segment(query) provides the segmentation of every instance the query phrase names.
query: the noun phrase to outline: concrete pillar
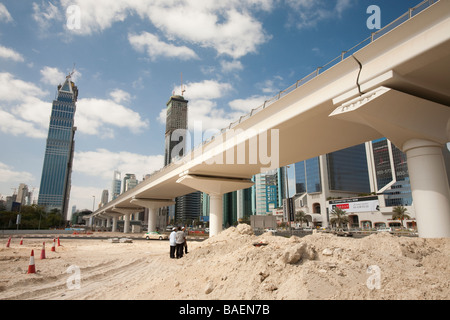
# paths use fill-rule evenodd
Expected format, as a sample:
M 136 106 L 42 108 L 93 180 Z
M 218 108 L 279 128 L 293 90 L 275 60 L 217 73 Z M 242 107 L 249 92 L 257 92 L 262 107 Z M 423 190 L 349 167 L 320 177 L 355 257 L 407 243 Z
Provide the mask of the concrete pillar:
M 403 144 L 403 151 L 407 154 L 408 167 L 411 185 L 413 200 L 413 204 L 415 208 L 419 236 L 425 238 L 431 238 L 450 237 L 450 190 L 442 150 L 442 145 L 427 140 L 417 139 L 412 139 Z
M 251 187 L 254 183 L 249 179 L 244 178 L 222 177 L 215 177 L 190 174 L 186 171 L 176 182 L 208 194 L 210 197 L 210 220 L 209 224 L 210 230 L 210 237 L 218 234 L 222 231 L 223 219 L 223 194 Z
M 221 194 L 211 194 L 210 197 L 210 219 L 209 224 L 210 232 L 210 236 L 213 236 L 218 234 L 222 231 L 223 227 L 223 195 Z
M 109 228 L 111 227 L 111 219 L 112 218 L 108 217 L 106 219 L 106 227 Z
M 117 226 L 118 216 L 113 216 L 112 231 L 113 232 L 117 232 Z
M 147 208 L 149 209 L 148 218 L 148 231 L 151 232 L 156 231 L 157 210 L 157 209 L 152 207 L 151 208 Z
M 130 219 L 131 213 L 126 213 L 124 216 L 124 229 L 123 233 L 128 233 L 132 232 L 130 230 Z
M 157 214 L 157 210 L 162 207 L 169 206 L 175 204 L 174 200 L 168 199 L 151 199 L 137 198 L 133 197 L 131 201 L 132 204 L 135 204 L 149 209 L 148 222 L 148 230 L 149 232 L 154 231 L 156 231 Z

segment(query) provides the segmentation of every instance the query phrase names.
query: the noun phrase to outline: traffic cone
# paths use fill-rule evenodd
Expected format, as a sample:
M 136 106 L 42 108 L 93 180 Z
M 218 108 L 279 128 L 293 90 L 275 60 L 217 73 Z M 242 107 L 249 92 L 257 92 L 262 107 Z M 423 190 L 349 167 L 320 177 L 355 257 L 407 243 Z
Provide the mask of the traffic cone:
M 23 237 L 22 237 L 20 242 L 19 245 L 23 245 Z
M 61 246 L 59 236 L 58 238 L 58 247 Z
M 34 256 L 34 250 L 32 250 L 31 253 L 29 265 L 27 274 L 28 273 L 29 274 L 36 273 L 35 267 Z
M 57 251 L 55 249 L 55 239 L 53 239 L 53 244 L 51 250 L 53 252 Z
M 10 246 L 11 238 L 10 236 L 6 245 L 7 248 L 11 247 Z
M 43 247 L 42 247 L 40 259 L 46 259 L 45 252 L 45 242 L 43 242 Z

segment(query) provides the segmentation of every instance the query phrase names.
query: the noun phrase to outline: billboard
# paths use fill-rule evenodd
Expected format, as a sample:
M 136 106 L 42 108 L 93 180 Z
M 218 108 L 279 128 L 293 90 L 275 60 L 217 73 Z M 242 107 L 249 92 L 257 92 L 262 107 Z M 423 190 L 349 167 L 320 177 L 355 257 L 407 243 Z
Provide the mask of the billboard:
M 329 201 L 329 208 L 330 212 L 337 208 L 341 209 L 349 213 L 368 212 L 379 211 L 379 204 L 378 197 L 374 196 L 375 197 L 365 197 L 359 198 L 345 199 L 333 200 Z

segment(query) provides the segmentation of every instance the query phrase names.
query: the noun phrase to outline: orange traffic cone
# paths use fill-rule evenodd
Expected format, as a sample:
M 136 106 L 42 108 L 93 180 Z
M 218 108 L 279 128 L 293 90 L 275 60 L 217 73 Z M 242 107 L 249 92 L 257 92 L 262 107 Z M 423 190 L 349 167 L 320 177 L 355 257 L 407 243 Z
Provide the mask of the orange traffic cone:
M 53 244 L 51 250 L 53 252 L 57 251 L 55 249 L 55 239 L 53 239 Z
M 23 237 L 22 237 L 20 242 L 19 245 L 23 245 Z
M 43 242 L 43 247 L 42 247 L 40 259 L 46 259 L 45 252 L 45 242 Z
M 29 265 L 27 274 L 28 272 L 28 274 L 35 273 L 36 273 L 35 267 L 34 256 L 34 250 L 32 250 L 31 253 Z
M 10 236 L 6 245 L 7 248 L 11 247 L 10 246 L 11 238 Z
M 58 238 L 58 247 L 61 246 L 59 236 Z

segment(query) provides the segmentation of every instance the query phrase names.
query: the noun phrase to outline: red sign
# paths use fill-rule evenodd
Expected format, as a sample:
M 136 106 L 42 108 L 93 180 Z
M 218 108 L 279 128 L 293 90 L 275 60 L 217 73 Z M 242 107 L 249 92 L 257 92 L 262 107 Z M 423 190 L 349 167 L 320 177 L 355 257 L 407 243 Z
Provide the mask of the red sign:
M 343 204 L 336 204 L 336 207 L 343 210 L 349 209 L 349 204 L 347 203 Z

